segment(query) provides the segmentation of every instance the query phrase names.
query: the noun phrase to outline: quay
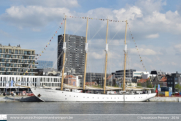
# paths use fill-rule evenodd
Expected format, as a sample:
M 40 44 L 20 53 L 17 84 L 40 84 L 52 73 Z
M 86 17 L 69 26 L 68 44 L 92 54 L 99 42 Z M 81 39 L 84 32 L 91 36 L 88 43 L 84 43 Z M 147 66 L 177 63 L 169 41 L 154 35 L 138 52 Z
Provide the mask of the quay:
M 181 97 L 155 97 L 153 98 L 152 98 L 148 101 L 153 102 L 181 102 Z

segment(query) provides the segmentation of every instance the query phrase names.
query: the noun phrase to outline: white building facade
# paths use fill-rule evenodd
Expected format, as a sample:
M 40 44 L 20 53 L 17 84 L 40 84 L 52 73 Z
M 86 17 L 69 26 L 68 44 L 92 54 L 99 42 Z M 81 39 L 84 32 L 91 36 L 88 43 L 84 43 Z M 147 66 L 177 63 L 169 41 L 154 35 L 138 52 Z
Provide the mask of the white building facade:
M 146 78 L 146 80 L 148 76 L 149 78 L 150 74 L 149 72 L 141 71 L 136 71 L 134 72 L 133 73 L 133 78 L 138 77 L 142 78 Z

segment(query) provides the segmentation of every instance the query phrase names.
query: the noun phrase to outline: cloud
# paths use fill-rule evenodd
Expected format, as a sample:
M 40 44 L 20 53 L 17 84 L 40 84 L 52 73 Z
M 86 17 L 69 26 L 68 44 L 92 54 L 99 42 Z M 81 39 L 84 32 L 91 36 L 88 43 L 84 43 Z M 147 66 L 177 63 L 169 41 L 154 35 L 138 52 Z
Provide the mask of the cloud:
M 161 68 L 161 64 L 164 59 L 163 68 L 169 71 L 169 69 L 173 67 L 169 63 L 173 59 L 171 54 L 176 51 L 181 52 L 181 43 L 170 48 L 160 47 L 160 45 L 167 44 L 168 40 L 165 40 L 163 36 L 167 36 L 166 34 L 173 36 L 177 35 L 177 38 L 181 31 L 181 16 L 177 10 L 173 11 L 161 11 L 166 4 L 166 2 L 161 0 L 139 0 L 133 5 L 126 5 L 125 7 L 116 9 L 104 8 L 97 8 L 86 11 L 77 12 L 75 8 L 79 6 L 77 0 L 55 0 L 51 1 L 47 0 L 26 0 L 26 3 L 24 0 L 14 0 L 18 3 L 18 1 L 22 4 L 14 4 L 10 7 L 4 13 L 0 15 L 0 21 L 8 25 L 12 25 L 21 29 L 21 30 L 25 30 L 26 28 L 31 29 L 34 33 L 41 32 L 42 28 L 46 27 L 51 30 L 45 32 L 49 33 L 53 30 L 48 27 L 51 26 L 59 26 L 64 17 L 64 12 L 68 16 L 77 16 L 110 19 L 113 20 L 128 20 L 128 24 L 131 31 L 135 40 L 139 47 L 140 43 L 147 45 L 139 48 L 140 55 L 142 56 L 145 66 L 149 69 Z M 89 20 L 88 38 L 89 46 L 89 59 L 95 60 L 95 64 L 90 65 L 93 69 L 98 68 L 96 71 L 99 71 L 100 65 L 104 67 L 105 53 L 105 44 L 106 30 L 107 20 L 101 21 L 93 19 L 94 20 Z M 125 22 L 109 22 L 108 40 L 109 46 L 108 63 L 111 63 L 111 68 L 115 68 L 113 70 L 120 69 L 123 64 L 123 46 L 124 40 Z M 86 19 L 73 19 L 69 17 L 67 19 L 67 34 L 72 34 L 73 33 L 77 35 L 85 36 L 86 24 Z M 135 68 L 142 70 L 143 69 L 139 62 L 138 51 L 135 49 L 131 48 L 129 57 L 134 59 L 133 63 L 139 63 L 137 64 L 132 64 L 134 69 Z M 31 49 L 30 44 L 36 41 L 40 43 L 36 45 L 36 52 L 41 52 L 40 47 L 39 47 L 44 40 L 40 41 L 35 37 L 32 41 L 28 43 L 23 40 L 25 47 L 27 46 Z M 56 60 L 56 54 L 53 55 L 52 52 L 48 52 L 40 58 L 46 59 L 51 57 L 49 56 L 53 56 L 52 60 Z M 155 42 L 149 42 L 147 38 L 155 38 Z M 130 41 L 130 32 L 128 28 L 127 40 Z M 168 53 L 170 58 L 166 55 L 166 51 Z M 0 31 L 1 35 L 4 30 Z M 54 47 L 56 47 L 56 43 L 54 43 Z M 167 63 L 170 67 L 166 67 Z M 179 63 L 179 60 L 174 63 Z
M 171 62 L 171 65 L 176 66 L 177 64 L 175 62 Z
M 144 70 L 144 69 L 141 64 L 137 63 L 134 63 L 131 69 L 139 68 L 140 70 Z
M 160 11 L 160 10 L 163 8 L 161 7 L 166 5 L 166 1 L 160 0 L 139 0 L 134 4 L 137 6 L 142 10 L 144 14 L 149 14 L 155 11 Z
M 102 52 L 90 52 L 89 55 L 91 58 L 96 59 L 101 59 L 105 58 L 105 54 Z
M 161 54 L 154 51 L 155 50 L 150 49 L 139 48 L 139 53 L 142 55 L 154 55 Z M 138 54 L 138 50 L 134 48 L 131 48 L 130 51 L 131 54 Z
M 40 27 L 42 26 L 46 26 L 49 23 L 53 21 L 58 21 L 60 22 L 64 16 L 64 13 L 70 14 L 68 9 L 66 8 L 47 8 L 39 6 L 26 6 L 28 7 L 20 6 L 12 6 L 6 10 L 6 13 L 0 16 L 0 20 L 5 21 L 7 22 L 5 23 L 9 23 L 16 26 L 20 28 L 28 27 L 30 28 L 34 28 L 31 30 L 36 30 Z
M 28 1 L 25 5 L 15 6 L 11 6 L 10 8 L 6 9 L 6 13 L 0 15 L 0 20 L 18 27 L 22 29 L 26 27 L 30 28 L 34 31 L 35 30 L 40 30 L 40 27 L 44 27 L 51 23 L 61 24 L 59 23 L 64 17 L 64 13 L 69 16 L 83 16 L 83 17 L 88 16 L 95 18 L 103 18 L 107 19 L 107 17 L 112 20 L 113 19 L 123 21 L 128 19 L 129 26 L 133 32 L 134 32 L 138 40 L 142 37 L 138 35 L 142 32 L 142 35 L 148 35 L 148 38 L 156 38 L 160 32 L 168 32 L 181 33 L 181 23 L 180 25 L 181 17 L 176 10 L 175 12 L 168 11 L 164 13 L 159 12 L 161 8 L 165 3 L 160 0 L 156 1 L 147 0 L 145 1 L 139 1 L 133 6 L 128 6 L 124 8 L 117 9 L 101 8 L 92 9 L 87 12 L 83 13 L 72 11 L 66 6 L 67 4 L 74 5 L 78 5 L 78 2 L 73 0 L 67 1 L 63 0 L 59 3 L 58 0 L 54 0 L 53 2 L 48 1 L 43 2 L 42 0 L 43 5 L 39 6 L 40 5 L 38 1 L 33 0 L 32 2 Z M 118 39 L 118 36 L 122 36 L 125 30 L 125 23 L 119 22 L 109 22 L 109 32 L 111 36 L 115 35 L 115 33 L 120 33 L 113 39 Z M 101 29 L 99 33 L 94 38 L 99 38 L 107 32 L 103 31 L 106 30 L 106 21 L 102 22 L 93 20 L 94 24 L 91 24 L 91 20 L 90 22 L 91 26 L 89 26 L 89 31 L 93 31 L 93 33 L 98 30 Z M 85 20 L 77 19 L 71 19 L 70 20 L 68 16 L 68 21 L 67 25 L 69 26 L 69 31 L 75 32 L 75 28 L 77 28 L 82 25 L 83 21 L 85 22 Z M 77 34 L 82 32 L 86 32 L 82 28 Z M 61 2 L 62 6 L 57 7 L 53 4 L 59 5 Z M 155 32 L 158 34 L 152 35 L 149 34 Z M 152 11 L 152 12 L 147 11 L 149 7 Z M 144 14 L 146 10 L 148 14 Z M 91 34 L 92 38 L 95 35 Z M 151 9 L 153 7 L 154 10 Z M 175 30 L 176 32 L 172 31 Z
M 179 45 L 175 45 L 174 48 L 176 51 L 176 53 L 181 53 L 181 44 L 177 44 Z
M 146 38 L 158 38 L 159 36 L 158 32 L 157 34 L 151 34 L 146 36 Z

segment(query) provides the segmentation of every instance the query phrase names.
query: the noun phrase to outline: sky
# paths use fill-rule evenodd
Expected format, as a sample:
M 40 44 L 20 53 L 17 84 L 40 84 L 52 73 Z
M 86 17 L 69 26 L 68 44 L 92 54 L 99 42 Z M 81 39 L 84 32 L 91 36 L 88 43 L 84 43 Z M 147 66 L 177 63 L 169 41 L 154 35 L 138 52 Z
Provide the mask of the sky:
M 111 0 L 113 1 L 107 0 L 0 0 L 0 43 L 3 45 L 11 44 L 11 46 L 16 46 L 20 44 L 22 48 L 35 49 L 36 54 L 41 54 L 39 60 L 54 61 L 54 68 L 56 68 L 57 54 L 57 36 L 63 34 L 63 26 L 57 31 L 62 22 L 65 15 L 68 16 L 67 21 L 66 34 L 71 34 L 85 36 L 86 28 L 86 19 L 78 19 L 68 17 L 70 16 L 77 16 L 95 18 L 115 20 L 128 21 L 127 40 L 128 52 L 127 65 L 127 69 L 135 69 L 138 71 L 147 71 L 156 70 L 170 73 L 176 71 L 181 72 L 181 1 L 177 0 Z M 106 22 L 93 19 L 89 20 L 88 39 L 89 46 L 87 72 L 104 72 L 105 56 Z M 108 57 L 108 73 L 123 69 L 125 28 L 125 22 L 109 22 L 108 39 L 109 48 Z M 53 35 L 53 38 L 47 48 L 46 46 Z M 58 34 L 54 34 L 56 30 Z M 140 56 L 142 61 L 140 63 Z M 134 41 L 134 39 L 136 43 L 136 47 Z

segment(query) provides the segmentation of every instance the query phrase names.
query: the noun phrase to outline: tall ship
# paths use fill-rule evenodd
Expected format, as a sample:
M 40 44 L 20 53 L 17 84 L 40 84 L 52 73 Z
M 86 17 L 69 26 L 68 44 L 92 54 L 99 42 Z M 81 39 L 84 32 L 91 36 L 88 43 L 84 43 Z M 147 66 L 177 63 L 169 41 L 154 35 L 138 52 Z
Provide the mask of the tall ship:
M 108 45 L 107 41 L 108 35 L 108 24 L 109 20 L 107 19 L 106 41 L 105 58 L 105 74 L 104 79 L 103 92 L 101 93 L 96 93 L 96 90 L 92 89 L 92 92 L 94 93 L 87 93 L 87 89 L 88 90 L 85 85 L 86 81 L 86 73 L 87 59 L 88 45 L 87 41 L 88 23 L 88 16 L 87 19 L 86 31 L 85 48 L 85 62 L 84 69 L 83 84 L 83 88 L 81 89 L 74 89 L 70 87 L 68 88 L 70 89 L 65 89 L 69 87 L 66 87 L 64 83 L 63 85 L 64 79 L 65 57 L 66 45 L 65 39 L 66 23 L 66 17 L 65 15 L 64 30 L 63 50 L 63 61 L 61 83 L 61 87 L 58 89 L 45 86 L 31 86 L 29 87 L 36 97 L 43 101 L 47 102 L 50 101 L 61 101 L 70 102 L 74 101 L 83 102 L 131 102 L 142 101 L 146 101 L 156 96 L 156 93 L 151 93 L 151 90 L 146 90 L 144 93 L 144 94 L 135 90 L 126 90 L 125 83 L 126 66 L 127 52 L 126 36 L 127 32 L 127 21 L 128 20 L 124 21 L 126 23 L 125 32 L 125 38 L 124 45 L 125 43 L 124 56 L 124 68 L 123 85 L 122 90 L 118 90 L 113 92 L 107 89 L 106 90 L 107 67 L 108 49 Z

